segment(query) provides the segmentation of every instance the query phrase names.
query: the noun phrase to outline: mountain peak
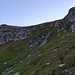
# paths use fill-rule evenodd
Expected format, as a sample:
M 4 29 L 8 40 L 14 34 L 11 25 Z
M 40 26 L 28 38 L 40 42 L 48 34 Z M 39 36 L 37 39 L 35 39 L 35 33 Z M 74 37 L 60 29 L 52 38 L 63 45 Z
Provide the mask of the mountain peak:
M 69 12 L 67 16 L 69 22 L 71 22 L 75 21 L 75 7 L 72 7 L 69 11 Z
M 75 13 L 75 7 L 73 7 L 69 10 L 69 14 L 71 12 Z

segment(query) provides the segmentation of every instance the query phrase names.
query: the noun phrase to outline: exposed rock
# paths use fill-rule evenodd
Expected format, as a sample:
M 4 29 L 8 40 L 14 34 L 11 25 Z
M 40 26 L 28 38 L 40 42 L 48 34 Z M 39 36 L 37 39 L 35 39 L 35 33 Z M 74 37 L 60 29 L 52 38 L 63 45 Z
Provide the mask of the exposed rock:
M 70 9 L 68 14 L 67 17 L 69 22 L 71 22 L 75 21 L 75 7 L 74 7 Z
M 29 61 L 26 63 L 29 64 L 31 62 Z
M 53 52 L 57 51 L 57 49 L 56 47 L 53 51 Z
M 19 72 L 18 72 L 13 75 L 19 75 L 21 73 Z
M 7 68 L 3 71 L 2 74 L 8 75 L 9 73 L 11 73 L 13 70 L 11 70 L 12 67 Z M 6 72 L 7 72 L 7 73 Z M 6 73 L 6 74 L 5 73 Z
M 58 27 L 60 23 L 58 22 L 60 21 L 56 21 L 54 24 L 54 27 Z
M 60 29 L 58 29 L 57 32 L 60 33 Z
M 22 61 L 19 62 L 22 63 Z
M 71 25 L 72 32 L 75 32 L 75 20 Z
M 66 64 L 60 64 L 59 67 L 62 67 Z
M 14 71 L 12 70 L 8 71 L 5 75 L 8 75 L 12 72 Z
M 7 64 L 7 62 L 3 63 L 6 64 Z
M 61 30 L 64 30 L 63 26 Z
M 67 30 L 64 30 L 64 34 L 66 31 Z
M 50 65 L 50 62 L 47 62 L 46 65 Z
M 70 68 L 63 70 L 61 74 L 59 75 L 75 75 L 75 67 L 71 67 L 73 68 Z
M 32 56 L 30 55 L 26 56 L 28 57 Z
M 39 47 L 40 47 L 46 44 L 47 42 L 46 38 L 40 45 Z
M 27 34 L 28 35 L 31 33 L 31 29 L 26 27 L 19 27 L 13 26 L 1 25 L 0 28 L 0 44 L 2 44 L 6 43 L 10 41 L 17 41 L 18 40 L 27 38 Z

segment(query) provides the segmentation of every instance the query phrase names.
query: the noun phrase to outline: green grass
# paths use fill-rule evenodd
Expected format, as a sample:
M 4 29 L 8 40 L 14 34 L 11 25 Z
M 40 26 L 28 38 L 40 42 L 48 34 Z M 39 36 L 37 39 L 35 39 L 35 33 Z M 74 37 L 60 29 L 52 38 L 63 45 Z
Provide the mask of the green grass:
M 75 66 L 75 58 L 74 60 L 75 54 L 75 33 L 69 32 L 65 32 L 67 33 L 61 33 L 60 35 L 56 35 L 51 38 L 52 37 L 48 38 L 49 40 L 49 42 L 45 45 L 41 47 L 36 49 L 34 48 L 29 48 L 27 43 L 29 42 L 29 39 L 17 41 L 15 42 L 11 42 L 4 45 L 1 45 L 0 47 L 0 75 L 3 75 L 7 73 L 9 71 L 7 71 L 3 74 L 1 74 L 6 68 L 8 68 L 13 67 L 9 70 L 14 70 L 8 75 L 12 75 L 17 72 L 20 72 L 20 75 L 51 75 L 51 74 L 53 70 L 57 70 L 59 73 L 60 69 L 59 67 L 58 67 L 60 63 L 65 63 L 67 68 L 69 67 L 70 68 L 74 66 Z M 50 65 L 46 65 L 46 63 L 47 63 L 50 62 Z M 56 51 L 52 51 L 56 48 L 58 49 Z M 7 62 L 7 64 L 3 64 L 6 62 Z M 62 71 L 64 69 L 63 67 Z M 58 75 L 58 73 L 56 74 Z M 28 56 L 29 55 L 31 56 Z

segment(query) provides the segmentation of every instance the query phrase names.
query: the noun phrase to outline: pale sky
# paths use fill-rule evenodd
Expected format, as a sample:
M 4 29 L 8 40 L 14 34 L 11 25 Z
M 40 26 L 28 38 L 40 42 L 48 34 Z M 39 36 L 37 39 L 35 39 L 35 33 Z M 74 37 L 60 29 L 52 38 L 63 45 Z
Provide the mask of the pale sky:
M 17 26 L 24 26 L 35 25 L 40 23 L 53 21 L 56 20 L 61 19 L 68 13 L 69 9 L 75 6 L 75 0 L 0 0 L 0 24 L 5 24 Z

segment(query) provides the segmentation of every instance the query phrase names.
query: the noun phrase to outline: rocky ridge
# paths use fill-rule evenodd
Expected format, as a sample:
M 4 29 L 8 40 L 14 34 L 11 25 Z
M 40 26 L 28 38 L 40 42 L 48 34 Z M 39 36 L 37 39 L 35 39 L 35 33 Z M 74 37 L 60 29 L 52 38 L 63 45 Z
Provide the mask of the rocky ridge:
M 39 34 L 31 38 L 30 43 L 29 42 L 30 47 L 33 47 L 39 44 L 39 42 L 41 42 L 40 46 L 41 46 L 47 43 L 47 39 L 49 35 L 50 36 L 52 33 L 53 35 L 53 30 L 55 29 L 58 35 L 59 35 L 61 31 L 67 32 L 65 31 L 69 30 L 73 32 L 75 32 L 75 7 L 74 7 L 70 9 L 69 12 L 63 19 L 51 22 L 43 23 L 38 25 L 26 27 L 23 27 L 11 26 L 4 24 L 0 25 L 0 44 L 2 44 L 12 41 L 17 41 L 18 40 L 27 38 L 29 36 L 35 35 L 32 33 L 40 30 L 41 30 L 43 26 L 43 30 L 42 33 Z M 33 39 L 37 39 L 38 40 L 34 43 L 31 43 L 35 40 Z

